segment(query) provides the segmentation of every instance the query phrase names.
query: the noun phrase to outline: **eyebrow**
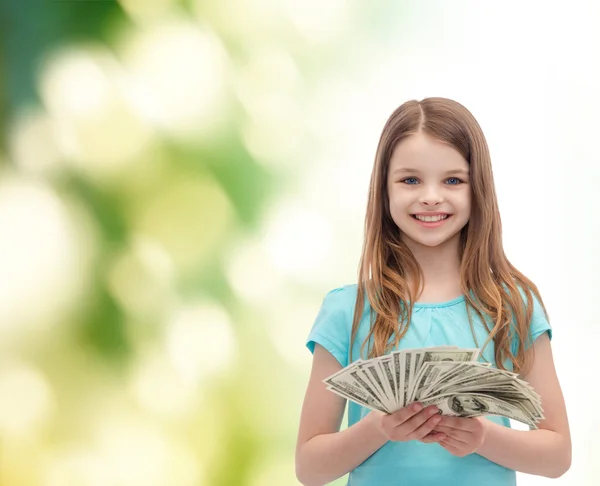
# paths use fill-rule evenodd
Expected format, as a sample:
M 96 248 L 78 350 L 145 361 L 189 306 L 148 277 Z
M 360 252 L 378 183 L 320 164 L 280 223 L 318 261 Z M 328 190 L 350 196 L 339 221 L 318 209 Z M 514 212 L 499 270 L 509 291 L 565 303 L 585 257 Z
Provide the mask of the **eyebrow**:
M 400 168 L 393 171 L 393 174 L 400 173 L 419 173 L 421 172 L 417 169 L 409 168 Z M 470 171 L 463 169 L 454 169 L 446 172 L 445 174 L 461 174 L 468 175 Z

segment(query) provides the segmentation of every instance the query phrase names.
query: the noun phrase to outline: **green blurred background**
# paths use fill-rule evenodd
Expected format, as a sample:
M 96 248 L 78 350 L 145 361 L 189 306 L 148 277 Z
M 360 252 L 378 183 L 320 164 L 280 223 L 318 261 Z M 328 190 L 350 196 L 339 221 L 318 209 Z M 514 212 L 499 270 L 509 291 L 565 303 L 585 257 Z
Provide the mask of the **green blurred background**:
M 597 2 L 522 2 L 354 0 L 5 0 L 0 3 L 0 469 L 0 486 L 278 486 L 295 484 L 294 449 L 300 410 L 311 362 L 304 342 L 326 291 L 355 281 L 371 165 L 381 128 L 392 109 L 407 99 L 441 95 L 455 98 L 471 109 L 485 130 L 493 155 L 507 251 L 514 263 L 540 286 L 554 320 L 556 361 L 571 413 L 575 453 L 571 472 L 553 484 L 597 484 L 599 440 L 593 434 L 595 387 L 581 400 L 569 400 L 596 378 L 592 367 L 577 366 L 598 329 L 591 306 L 597 286 L 597 236 L 587 218 L 599 207 L 596 135 L 599 73 L 594 48 L 600 41 Z M 523 202 L 516 193 L 543 202 L 543 213 L 523 219 Z M 560 322 L 585 328 L 590 338 L 583 343 Z M 543 484 L 544 479 L 520 475 L 520 484 Z M 576 309 L 562 297 L 577 288 Z M 563 174 L 564 161 L 569 159 L 571 176 Z M 562 282 L 588 282 L 575 288 Z
M 328 103 L 337 95 L 327 83 L 349 67 L 352 42 L 364 50 L 372 21 L 385 27 L 385 16 L 395 9 L 392 2 L 378 14 L 365 5 L 337 1 L 317 8 L 319 2 L 127 0 L 9 2 L 2 2 L 2 148 L 0 202 L 2 282 L 0 304 L 2 351 L 0 379 L 0 483 L 4 486 L 103 486 L 272 485 L 295 484 L 293 464 L 296 428 L 311 357 L 302 345 L 323 293 L 341 273 L 322 259 L 330 231 L 320 212 L 291 195 L 312 190 L 312 172 L 333 155 L 327 154 Z M 315 285 L 313 269 L 328 264 L 332 276 Z M 355 256 L 360 234 L 353 230 Z M 349 230 L 361 228 L 358 216 Z

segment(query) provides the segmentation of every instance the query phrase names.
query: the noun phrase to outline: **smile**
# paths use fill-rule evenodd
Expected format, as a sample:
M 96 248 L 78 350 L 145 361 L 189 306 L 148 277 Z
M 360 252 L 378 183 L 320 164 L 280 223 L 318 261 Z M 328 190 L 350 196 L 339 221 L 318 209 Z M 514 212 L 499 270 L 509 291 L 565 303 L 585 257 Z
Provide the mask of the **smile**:
M 436 222 L 438 221 L 447 219 L 450 215 L 446 214 L 444 215 L 429 216 L 419 215 L 411 215 L 412 217 L 421 221 L 430 222 Z
M 411 215 L 414 221 L 420 226 L 427 228 L 436 228 L 443 225 L 446 221 L 450 219 L 452 215 L 448 214 L 431 216 L 417 215 Z

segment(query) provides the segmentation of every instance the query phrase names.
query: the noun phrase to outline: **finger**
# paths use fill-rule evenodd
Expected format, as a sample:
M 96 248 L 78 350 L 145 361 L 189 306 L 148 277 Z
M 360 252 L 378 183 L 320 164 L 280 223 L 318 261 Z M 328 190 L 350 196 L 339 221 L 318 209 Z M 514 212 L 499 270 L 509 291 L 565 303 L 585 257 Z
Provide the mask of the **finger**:
M 439 442 L 446 438 L 446 436 L 444 433 L 432 431 L 420 440 L 421 442 L 426 443 L 432 443 Z
M 415 402 L 399 410 L 388 415 L 388 416 L 383 419 L 388 422 L 391 427 L 396 427 L 404 423 L 419 413 L 424 409 L 421 403 Z
M 458 427 L 459 424 L 458 417 L 455 417 L 443 415 L 442 417 L 442 421 L 440 422 L 440 426 L 442 426 L 455 429 L 461 427 Z
M 442 442 L 447 445 L 453 447 L 457 449 L 461 449 L 464 448 L 465 444 L 464 442 L 459 441 L 454 438 L 450 436 L 447 436 Z
M 457 448 L 447 443 L 446 440 L 444 440 L 439 442 L 439 446 L 440 445 L 449 452 L 454 455 L 458 456 L 462 455 L 461 451 Z
M 413 417 L 397 427 L 397 433 L 401 434 L 406 435 L 413 433 L 430 419 L 434 417 L 438 417 L 438 420 L 434 421 L 434 425 L 440 422 L 441 417 L 437 413 L 438 409 L 434 406 L 430 406 L 432 407 L 427 407 Z
M 446 436 L 451 437 L 461 442 L 468 442 L 472 433 L 462 430 L 443 426 L 440 424 L 436 427 L 436 431 L 444 433 Z
M 440 419 L 439 415 L 434 414 L 427 421 L 417 428 L 410 432 L 405 435 L 410 440 L 419 440 L 431 433 L 438 423 L 439 423 Z
M 443 426 L 455 429 L 464 430 L 472 430 L 474 425 L 472 422 L 471 418 L 457 417 L 444 416 L 439 426 Z

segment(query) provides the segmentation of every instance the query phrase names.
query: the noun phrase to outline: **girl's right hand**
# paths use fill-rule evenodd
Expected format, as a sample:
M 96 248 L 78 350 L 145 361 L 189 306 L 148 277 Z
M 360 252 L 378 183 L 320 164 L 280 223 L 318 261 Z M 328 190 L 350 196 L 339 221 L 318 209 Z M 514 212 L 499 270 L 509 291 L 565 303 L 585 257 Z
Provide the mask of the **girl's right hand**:
M 400 441 L 421 440 L 427 436 L 427 442 L 437 442 L 445 438 L 445 434 L 441 433 L 431 433 L 435 427 L 440 422 L 441 417 L 438 413 L 439 409 L 433 405 L 425 408 L 419 403 L 413 403 L 408 406 L 390 414 L 378 412 L 372 412 L 374 416 L 373 419 L 377 428 L 388 440 L 395 441 Z

